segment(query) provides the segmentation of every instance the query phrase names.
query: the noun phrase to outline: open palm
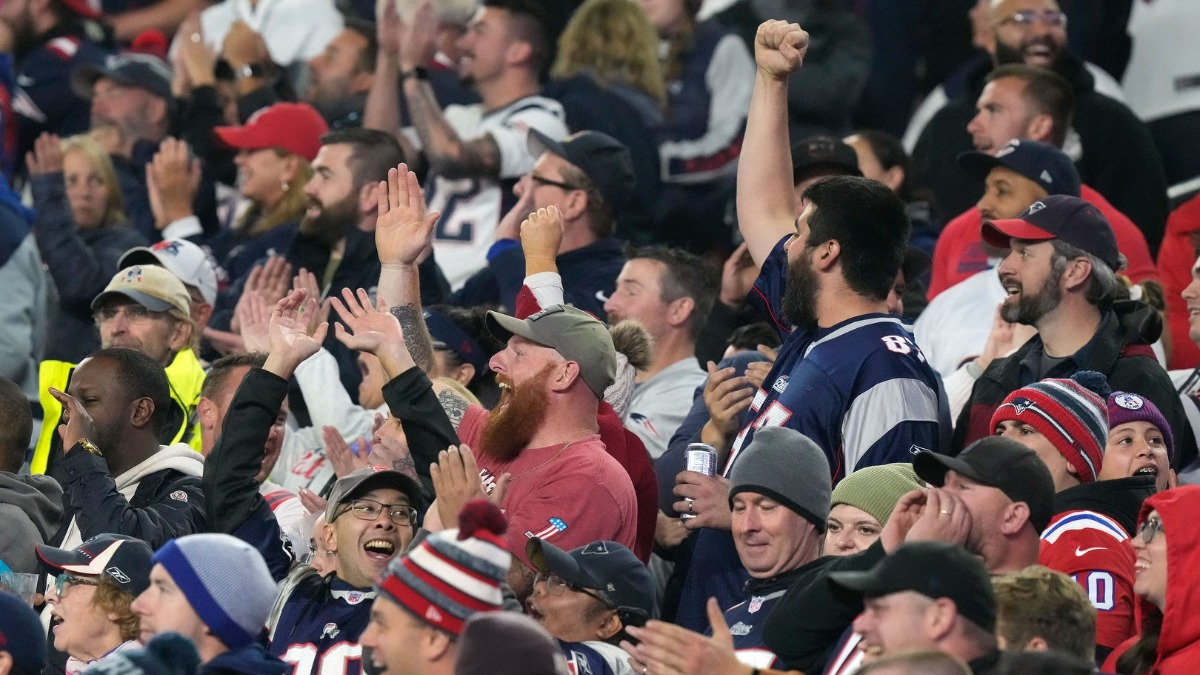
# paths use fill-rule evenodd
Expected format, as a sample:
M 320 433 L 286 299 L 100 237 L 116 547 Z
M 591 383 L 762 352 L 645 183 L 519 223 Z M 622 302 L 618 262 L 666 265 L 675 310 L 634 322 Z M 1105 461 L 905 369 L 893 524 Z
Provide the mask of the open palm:
M 335 327 L 335 335 L 343 344 L 352 349 L 377 354 L 387 345 L 403 345 L 404 337 L 398 320 L 386 310 L 383 299 L 379 300 L 379 307 L 373 306 L 366 291 L 359 288 L 356 294 L 347 289 L 343 289 L 342 298 L 332 298 L 332 305 L 342 322 Z
M 422 191 L 415 175 L 402 163 L 397 168 L 388 170 L 388 181 L 380 183 L 377 190 L 378 212 L 376 227 L 376 243 L 378 255 L 382 264 L 414 264 L 431 242 L 434 225 L 440 214 L 436 213 L 428 214 Z
M 327 330 L 327 324 L 318 325 L 312 335 L 308 331 L 308 316 L 317 310 L 318 305 L 316 299 L 306 298 L 307 293 L 302 289 L 298 289 L 288 294 L 276 304 L 271 316 L 268 331 L 271 352 L 289 355 L 299 362 L 313 355 L 320 349 Z

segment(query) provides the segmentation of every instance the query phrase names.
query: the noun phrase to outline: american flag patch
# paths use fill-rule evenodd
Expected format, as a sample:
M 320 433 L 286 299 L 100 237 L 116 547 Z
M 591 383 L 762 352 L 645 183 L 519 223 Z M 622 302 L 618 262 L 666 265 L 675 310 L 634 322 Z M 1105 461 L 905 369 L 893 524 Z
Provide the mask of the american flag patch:
M 553 517 L 548 519 L 549 525 L 544 529 L 536 533 L 532 533 L 528 531 L 524 534 L 529 538 L 547 539 L 556 534 L 564 531 L 568 529 L 568 525 L 561 518 Z

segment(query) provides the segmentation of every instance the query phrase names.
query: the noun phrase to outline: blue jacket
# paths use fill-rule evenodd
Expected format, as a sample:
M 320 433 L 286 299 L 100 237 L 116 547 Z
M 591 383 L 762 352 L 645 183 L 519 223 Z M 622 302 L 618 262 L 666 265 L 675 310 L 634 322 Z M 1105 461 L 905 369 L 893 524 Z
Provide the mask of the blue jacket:
M 202 664 L 197 672 L 198 675 L 281 675 L 292 670 L 292 666 L 269 654 L 259 644 L 252 644 L 240 648 L 224 652 L 206 663 Z

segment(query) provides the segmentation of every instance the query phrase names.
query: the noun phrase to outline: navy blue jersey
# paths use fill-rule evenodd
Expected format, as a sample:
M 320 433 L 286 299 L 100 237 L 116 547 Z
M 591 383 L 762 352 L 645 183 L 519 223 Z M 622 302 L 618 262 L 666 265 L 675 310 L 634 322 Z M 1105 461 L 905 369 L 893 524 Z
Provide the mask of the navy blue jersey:
M 565 656 L 569 675 L 615 675 L 615 670 L 605 657 L 596 647 L 606 648 L 612 658 L 618 658 L 611 655 L 613 648 L 624 658 L 624 652 L 616 648 L 607 647 L 601 643 L 589 642 L 583 643 L 558 640 Z
M 912 454 L 921 449 L 943 451 L 951 426 L 947 401 L 939 379 L 899 319 L 886 314 L 863 314 L 828 328 L 792 331 L 782 320 L 781 304 L 788 271 L 783 238 L 764 263 L 750 299 L 771 321 L 784 340 L 774 366 L 753 399 L 724 470 L 725 476 L 752 438 L 754 430 L 769 425 L 788 426 L 808 436 L 824 450 L 830 462 L 834 483 L 859 468 L 880 464 L 911 461 Z
M 778 657 L 764 644 L 763 629 L 767 616 L 781 597 L 786 593 L 787 586 L 777 588 L 766 589 L 764 593 L 752 593 L 750 598 L 724 611 L 724 618 L 729 628 L 738 660 L 742 663 L 760 669 L 772 668 L 779 662 Z
M 269 653 L 294 666 L 293 675 L 358 675 L 361 671 L 362 648 L 359 639 L 370 619 L 370 610 L 376 594 L 374 590 L 356 588 L 332 575 L 322 578 L 311 568 L 305 566 L 295 569 L 282 590 L 286 595 L 276 621 L 270 628 Z

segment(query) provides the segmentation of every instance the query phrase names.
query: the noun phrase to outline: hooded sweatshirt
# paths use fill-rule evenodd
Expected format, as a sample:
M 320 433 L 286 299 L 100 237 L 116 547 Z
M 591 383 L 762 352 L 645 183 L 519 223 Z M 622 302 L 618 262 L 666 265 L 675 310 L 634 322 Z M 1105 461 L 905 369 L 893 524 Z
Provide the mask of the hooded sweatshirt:
M 33 546 L 49 542 L 59 527 L 63 509 L 62 502 L 63 490 L 55 480 L 45 475 L 18 475 L 8 472 L 0 472 L 0 523 L 4 523 L 5 535 L 0 538 L 0 559 L 16 573 L 38 573 L 38 565 Z
M 1138 599 L 1138 613 L 1143 631 L 1153 618 L 1161 618 L 1161 629 L 1154 666 L 1149 672 L 1153 675 L 1189 675 L 1200 672 L 1200 619 L 1194 609 L 1200 606 L 1200 584 L 1193 583 L 1193 575 L 1200 567 L 1200 530 L 1194 526 L 1195 515 L 1200 507 L 1200 486 L 1183 486 L 1150 496 L 1143 504 L 1138 526 L 1144 523 L 1151 511 L 1157 511 L 1163 525 L 1163 533 L 1155 536 L 1167 536 L 1167 586 L 1164 607 L 1159 608 L 1143 597 Z M 1105 665 L 1105 671 L 1133 643 L 1132 639 L 1115 650 Z

